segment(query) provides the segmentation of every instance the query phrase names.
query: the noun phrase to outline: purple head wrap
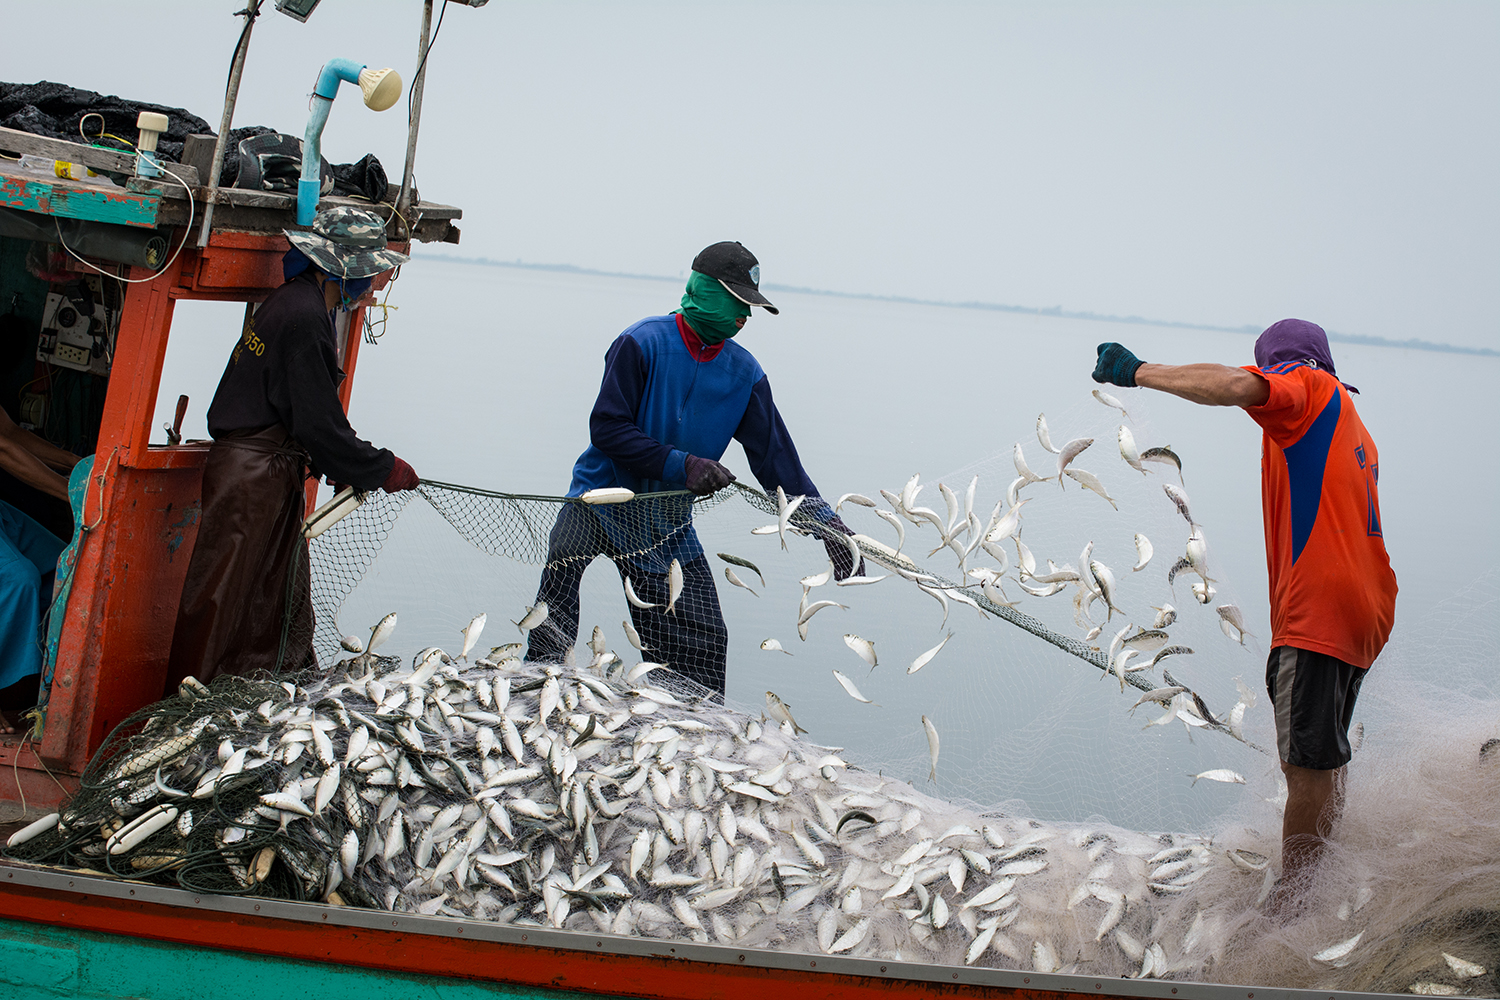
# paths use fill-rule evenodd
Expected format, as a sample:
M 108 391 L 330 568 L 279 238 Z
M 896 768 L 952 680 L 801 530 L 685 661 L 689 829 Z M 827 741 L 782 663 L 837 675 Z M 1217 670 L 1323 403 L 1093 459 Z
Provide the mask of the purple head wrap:
M 1306 362 L 1337 377 L 1326 333 L 1318 324 L 1299 319 L 1284 319 L 1268 327 L 1258 338 L 1255 345 L 1255 360 L 1258 367 L 1265 368 L 1288 362 Z M 1348 392 L 1359 393 L 1354 386 L 1343 383 Z

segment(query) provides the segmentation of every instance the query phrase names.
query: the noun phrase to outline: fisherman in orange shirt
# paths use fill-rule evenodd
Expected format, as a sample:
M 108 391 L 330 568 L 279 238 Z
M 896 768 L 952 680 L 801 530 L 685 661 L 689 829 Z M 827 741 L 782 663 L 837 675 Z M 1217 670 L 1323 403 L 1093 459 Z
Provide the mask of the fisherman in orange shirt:
M 1204 405 L 1241 406 L 1262 428 L 1262 496 L 1272 621 L 1272 645 L 1267 668 L 1267 687 L 1275 714 L 1278 750 L 1288 790 L 1283 823 L 1282 876 L 1269 902 L 1272 914 L 1284 914 L 1311 876 L 1341 812 L 1344 769 L 1352 755 L 1347 733 L 1361 682 L 1390 635 L 1398 586 L 1383 541 L 1378 498 L 1378 453 L 1352 402 L 1353 387 L 1338 381 L 1324 329 L 1310 322 L 1286 318 L 1263 331 L 1255 345 L 1256 365 L 1237 368 L 1214 364 L 1168 365 L 1144 363 L 1118 342 L 1099 345 L 1094 381 L 1161 390 Z

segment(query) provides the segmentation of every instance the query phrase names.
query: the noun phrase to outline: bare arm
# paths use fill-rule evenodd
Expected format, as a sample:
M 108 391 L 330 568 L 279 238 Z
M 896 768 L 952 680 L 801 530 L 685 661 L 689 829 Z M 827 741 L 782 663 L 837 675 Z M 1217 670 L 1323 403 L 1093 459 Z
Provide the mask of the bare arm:
M 28 485 L 65 501 L 68 499 L 67 480 L 53 469 L 71 470 L 78 461 L 77 457 L 22 429 L 0 409 L 0 467 Z
M 1141 365 L 1135 372 L 1136 384 L 1166 392 L 1199 404 L 1219 406 L 1259 406 L 1267 402 L 1271 393 L 1266 378 L 1243 369 L 1207 363 L 1176 366 L 1147 363 Z

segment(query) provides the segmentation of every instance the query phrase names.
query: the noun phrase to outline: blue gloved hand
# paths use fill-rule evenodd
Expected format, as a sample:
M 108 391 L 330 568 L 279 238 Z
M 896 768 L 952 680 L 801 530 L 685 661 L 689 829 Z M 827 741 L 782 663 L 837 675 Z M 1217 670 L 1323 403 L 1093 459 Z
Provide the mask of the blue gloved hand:
M 1106 383 L 1124 387 L 1133 387 L 1137 385 L 1135 375 L 1140 366 L 1145 363 L 1121 344 L 1112 342 L 1098 345 L 1098 361 L 1092 375 L 1093 380 L 1099 383 Z

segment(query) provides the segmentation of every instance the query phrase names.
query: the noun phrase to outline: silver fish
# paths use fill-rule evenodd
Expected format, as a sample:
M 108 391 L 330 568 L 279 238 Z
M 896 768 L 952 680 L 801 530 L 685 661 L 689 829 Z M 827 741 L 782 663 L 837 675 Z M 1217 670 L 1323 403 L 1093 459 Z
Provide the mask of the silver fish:
M 725 577 L 730 584 L 740 588 L 745 589 L 753 595 L 759 597 L 758 593 L 740 580 L 731 567 L 727 566 L 724 569 Z
M 1058 449 L 1054 447 L 1050 439 L 1050 434 L 1044 414 L 1039 414 L 1036 425 L 1036 431 L 1039 442 L 1046 451 L 1054 454 L 1058 454 Z
M 1038 482 L 1050 481 L 1051 477 L 1041 477 L 1031 470 L 1024 456 L 1022 446 L 1018 441 L 1013 448 L 1013 463 L 1023 485 Z
M 1073 468 L 1066 469 L 1064 474 L 1073 479 L 1085 488 L 1098 494 L 1110 503 L 1118 511 L 1118 504 L 1107 492 L 1101 481 L 1093 474 L 1084 470 Z
M 675 605 L 677 600 L 683 592 L 684 580 L 682 568 L 679 560 L 674 558 L 668 568 L 668 600 L 665 611 L 670 614 L 675 612 Z
M 622 627 L 626 634 L 628 640 L 635 649 L 640 652 L 645 652 L 649 651 L 649 647 L 644 646 L 643 642 L 638 632 L 629 619 L 622 621 Z
M 799 616 L 798 625 L 805 625 L 818 611 L 828 607 L 838 607 L 847 611 L 849 607 L 834 601 L 825 600 L 815 602 L 807 607 Z
M 345 650 L 352 653 L 358 654 L 364 652 L 364 644 L 357 636 L 347 635 L 341 638 L 341 647 Z
M 381 618 L 371 631 L 371 637 L 365 648 L 366 653 L 373 653 L 376 648 L 388 639 L 396 627 L 397 619 L 396 613 L 392 612 Z
M 865 639 L 855 634 L 850 633 L 843 636 L 843 642 L 873 669 L 877 666 L 878 661 L 873 641 Z
M 1163 489 L 1178 511 L 1191 526 L 1195 526 L 1196 522 L 1192 518 L 1189 499 L 1183 490 L 1177 487 L 1173 487 L 1169 484 L 1163 483 Z
M 1221 624 L 1226 635 L 1244 645 L 1245 636 L 1254 634 L 1249 633 L 1246 627 L 1242 613 L 1236 605 L 1230 604 L 1221 604 L 1216 607 L 1216 612 L 1221 620 Z
M 893 527 L 897 533 L 897 544 L 895 552 L 899 555 L 904 545 L 905 539 L 905 530 L 901 520 L 893 513 L 883 510 L 876 510 L 875 513 Z
M 1107 406 L 1118 410 L 1129 419 L 1128 411 L 1118 399 L 1112 395 L 1099 389 L 1094 389 L 1092 394 L 1098 401 Z
M 1138 572 L 1144 569 L 1150 562 L 1154 553 L 1149 539 L 1143 534 L 1137 532 L 1134 536 L 1134 541 L 1139 561 L 1132 568 L 1132 572 Z
M 636 593 L 629 577 L 623 577 L 624 590 L 627 600 L 632 606 L 643 609 L 648 609 L 660 606 L 654 603 L 648 602 L 639 597 Z
M 1134 635 L 1123 640 L 1122 645 L 1128 648 L 1135 649 L 1143 653 L 1156 651 L 1164 646 L 1170 640 L 1167 632 L 1163 630 L 1149 630 L 1141 629 Z
M 934 725 L 927 716 L 923 714 L 922 721 L 928 744 L 930 763 L 929 781 L 935 781 L 936 771 L 940 748 L 940 741 L 938 733 Z
M 461 631 L 463 639 L 462 649 L 457 659 L 467 661 L 469 652 L 473 649 L 487 621 L 487 614 L 481 613 L 473 618 Z
M 1245 784 L 1245 778 L 1233 770 L 1225 769 L 1214 769 L 1195 774 L 1189 774 L 1195 786 L 1197 780 L 1201 779 L 1224 783 Z
M 1177 655 L 1193 655 L 1193 650 L 1188 647 L 1180 645 L 1171 645 L 1163 648 L 1156 653 L 1147 665 L 1147 669 L 1153 668 L 1162 660 L 1170 656 Z
M 1113 612 L 1120 611 L 1115 600 L 1116 592 L 1116 584 L 1112 573 L 1107 566 L 1097 560 L 1089 560 L 1088 564 L 1090 571 L 1094 578 L 1105 601 L 1108 611 L 1107 620 L 1112 617 Z
M 843 689 L 853 698 L 857 701 L 868 704 L 874 704 L 871 700 L 862 694 L 854 683 L 846 676 L 836 669 L 832 671 L 835 678 Z
M 1060 488 L 1063 482 L 1062 477 L 1068 466 L 1073 460 L 1093 443 L 1093 438 L 1079 438 L 1068 442 L 1059 453 L 1057 472 Z
M 1169 604 L 1165 604 L 1161 606 L 1151 606 L 1157 613 L 1152 626 L 1153 629 L 1163 629 L 1167 628 L 1175 622 L 1177 615 L 1175 608 Z
M 1120 425 L 1118 432 L 1118 439 L 1119 449 L 1122 457 L 1130 466 L 1145 475 L 1146 473 L 1133 436 L 1127 427 Z
M 792 726 L 795 733 L 804 733 L 808 731 L 799 726 L 791 714 L 790 705 L 784 702 L 773 692 L 768 690 L 766 694 L 766 714 L 779 723 L 788 724 Z
M 760 645 L 760 649 L 768 651 L 780 651 L 789 655 L 794 655 L 780 645 L 779 641 L 773 638 L 767 638 Z
M 763 575 L 756 565 L 748 560 L 742 558 L 731 554 L 721 552 L 717 554 L 720 559 L 733 565 L 748 569 L 756 573 L 763 587 L 766 585 Z
M 777 526 L 782 549 L 786 549 L 785 533 L 790 519 L 806 497 L 800 495 L 788 500 L 782 487 L 778 485 L 776 492 L 778 521 Z
M 539 626 L 545 621 L 548 615 L 548 607 L 544 601 L 538 601 L 535 605 L 529 608 L 520 621 L 513 622 L 523 634 L 527 633 Z
M 836 513 L 840 511 L 843 503 L 849 502 L 869 508 L 874 508 L 877 506 L 875 502 L 867 497 L 857 493 L 846 493 L 839 498 L 834 507 Z
M 907 669 L 908 674 L 915 673 L 929 663 L 954 635 L 950 631 L 940 643 L 918 656 Z
M 1171 465 L 1178 470 L 1180 482 L 1182 475 L 1182 466 L 1180 458 L 1171 450 L 1170 446 L 1149 448 L 1140 453 L 1140 461 L 1145 462 L 1157 462 Z
M 1131 706 L 1131 713 L 1142 704 L 1151 703 L 1159 704 L 1165 707 L 1169 705 L 1175 697 L 1187 689 L 1179 685 L 1172 685 L 1155 689 L 1142 695 L 1138 701 Z

